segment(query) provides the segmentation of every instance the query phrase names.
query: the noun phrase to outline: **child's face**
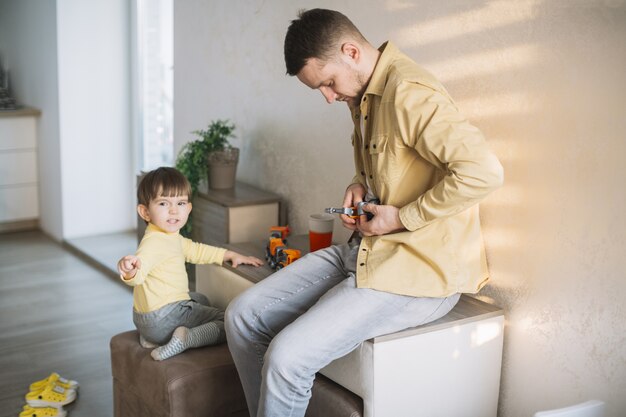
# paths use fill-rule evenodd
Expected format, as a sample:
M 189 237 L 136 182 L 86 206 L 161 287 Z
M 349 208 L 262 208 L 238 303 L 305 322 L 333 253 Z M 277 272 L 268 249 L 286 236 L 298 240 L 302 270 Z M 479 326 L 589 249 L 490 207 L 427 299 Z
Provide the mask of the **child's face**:
M 138 207 L 138 213 L 143 219 L 153 224 L 162 230 L 169 233 L 178 232 L 186 223 L 192 207 L 190 202 L 188 196 L 176 196 L 172 197 L 160 196 L 150 202 L 148 207 L 140 204 Z

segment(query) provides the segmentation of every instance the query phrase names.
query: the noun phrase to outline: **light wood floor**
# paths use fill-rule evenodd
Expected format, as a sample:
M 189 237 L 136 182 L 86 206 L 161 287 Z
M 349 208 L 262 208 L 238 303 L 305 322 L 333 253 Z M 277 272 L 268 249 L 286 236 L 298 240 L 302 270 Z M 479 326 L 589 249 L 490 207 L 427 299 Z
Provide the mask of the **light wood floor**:
M 24 398 L 30 383 L 55 371 L 66 377 L 78 380 L 81 386 L 78 398 L 72 405 L 66 407 L 71 417 L 112 417 L 112 389 L 109 352 L 109 340 L 114 334 L 134 328 L 131 315 L 132 296 L 128 288 L 84 262 L 55 242 L 38 232 L 0 234 L 0 417 L 17 416 L 25 403 Z

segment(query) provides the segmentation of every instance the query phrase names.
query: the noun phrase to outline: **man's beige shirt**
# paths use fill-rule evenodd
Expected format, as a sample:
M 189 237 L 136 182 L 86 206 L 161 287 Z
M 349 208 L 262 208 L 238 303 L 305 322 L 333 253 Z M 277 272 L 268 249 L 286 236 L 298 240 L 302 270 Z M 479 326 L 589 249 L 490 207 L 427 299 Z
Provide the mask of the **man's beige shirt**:
M 400 218 L 407 231 L 361 239 L 357 264 L 357 287 L 415 296 L 441 297 L 456 293 L 477 293 L 489 279 L 479 219 L 478 202 L 503 183 L 503 169 L 497 158 L 489 149 L 481 132 L 463 117 L 443 86 L 430 74 L 397 49 L 392 43 L 388 42 L 381 47 L 382 53 L 359 106 L 351 110 L 355 128 L 353 138 L 356 173 L 353 182 L 368 186 L 383 204 L 400 207 Z M 361 132 L 361 116 L 365 131 Z

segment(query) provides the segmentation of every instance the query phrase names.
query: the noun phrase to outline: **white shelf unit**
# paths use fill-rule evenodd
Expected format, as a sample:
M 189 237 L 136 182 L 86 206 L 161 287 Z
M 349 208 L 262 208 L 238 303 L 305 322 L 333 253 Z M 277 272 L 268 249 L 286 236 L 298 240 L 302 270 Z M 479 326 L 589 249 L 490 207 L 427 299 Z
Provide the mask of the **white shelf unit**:
M 40 113 L 37 109 L 24 108 L 19 110 L 0 112 L 0 232 L 36 228 L 38 224 L 39 214 L 37 144 L 37 119 Z

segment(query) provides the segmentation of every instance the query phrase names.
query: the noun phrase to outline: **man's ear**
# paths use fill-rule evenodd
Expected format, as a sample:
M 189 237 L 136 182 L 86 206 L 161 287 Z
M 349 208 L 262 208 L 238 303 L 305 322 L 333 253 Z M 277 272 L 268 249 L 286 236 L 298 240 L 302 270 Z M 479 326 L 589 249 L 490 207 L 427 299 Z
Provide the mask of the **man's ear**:
M 143 204 L 139 204 L 137 207 L 137 211 L 140 217 L 147 222 L 151 221 L 150 220 L 148 208 L 144 205 Z
M 346 42 L 342 44 L 341 49 L 342 54 L 350 58 L 356 62 L 357 64 L 360 59 L 360 48 L 356 43 L 350 42 Z

